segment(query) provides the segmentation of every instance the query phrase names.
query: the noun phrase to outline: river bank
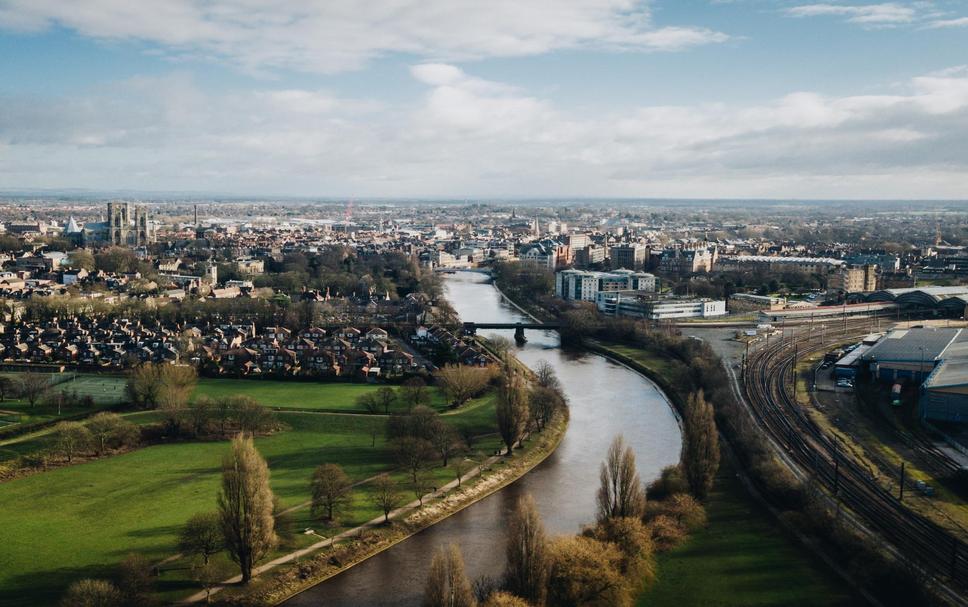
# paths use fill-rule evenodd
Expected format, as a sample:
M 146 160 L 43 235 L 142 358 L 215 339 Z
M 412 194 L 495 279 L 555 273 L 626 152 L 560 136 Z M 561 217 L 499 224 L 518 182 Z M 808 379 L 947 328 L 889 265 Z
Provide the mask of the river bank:
M 268 565 L 281 568 L 278 572 L 257 579 L 244 589 L 229 586 L 219 598 L 219 603 L 276 605 L 284 602 L 333 577 L 338 575 L 396 545 L 502 489 L 522 477 L 552 454 L 560 443 L 568 427 L 567 415 L 560 416 L 542 432 L 528 438 L 512 457 L 494 456 L 464 475 L 459 483 L 455 480 L 430 496 L 410 503 L 391 513 L 392 525 L 384 525 L 381 517 L 364 525 L 281 558 Z M 206 600 L 203 592 L 189 598 L 186 603 Z
M 570 420 L 567 432 L 554 452 L 517 481 L 344 572 L 290 599 L 285 605 L 341 607 L 420 606 L 431 554 L 450 544 L 458 544 L 471 580 L 481 577 L 499 578 L 505 567 L 504 557 L 506 521 L 520 496 L 532 495 L 550 535 L 574 534 L 594 522 L 600 462 L 615 435 L 622 434 L 635 451 L 641 476 L 646 482 L 657 477 L 664 467 L 678 462 L 681 448 L 680 430 L 672 407 L 662 391 L 652 382 L 624 366 L 596 354 L 585 354 L 561 350 L 556 332 L 529 329 L 527 343 L 512 347 L 516 358 L 532 369 L 545 361 L 553 366 L 570 402 Z M 492 323 L 531 322 L 528 317 L 502 297 L 486 275 L 459 272 L 446 277 L 447 296 L 463 320 Z M 512 337 L 513 330 L 486 330 L 482 336 Z M 382 589 L 394 588 L 389 595 Z

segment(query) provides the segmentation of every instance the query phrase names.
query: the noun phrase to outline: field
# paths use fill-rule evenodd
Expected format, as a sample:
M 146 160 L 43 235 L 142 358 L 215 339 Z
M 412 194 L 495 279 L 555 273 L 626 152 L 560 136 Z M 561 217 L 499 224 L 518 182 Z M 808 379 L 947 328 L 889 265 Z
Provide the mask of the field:
M 62 416 L 91 412 L 123 402 L 125 392 L 125 378 L 116 376 L 66 373 L 51 376 L 52 384 L 50 392 L 55 394 L 59 392 L 75 393 L 80 397 L 91 396 L 96 407 L 62 407 L 59 413 L 58 406 L 47 404 L 43 398 L 33 408 L 25 400 L 16 399 L 0 402 L 0 428 L 18 424 L 26 424 L 47 421 Z M 19 375 L 15 373 L 2 373 L 16 383 Z
M 219 461 L 228 448 L 225 440 L 151 446 L 130 453 L 63 468 L 0 484 L 0 528 L 4 529 L 4 549 L 0 554 L 0 605 L 28 605 L 54 603 L 66 585 L 77 577 L 108 576 L 130 550 L 159 561 L 175 554 L 177 529 L 192 513 L 214 509 L 219 476 Z M 384 416 L 297 412 L 278 413 L 287 430 L 255 441 L 270 466 L 272 487 L 284 508 L 298 506 L 309 500 L 309 481 L 313 468 L 322 463 L 339 463 L 356 483 L 395 467 L 383 438 Z M 469 402 L 464 408 L 446 415 L 448 421 L 475 434 L 493 433 L 493 398 L 489 396 Z M 313 391 L 314 404 L 352 409 L 345 401 L 369 386 L 334 384 L 292 384 L 306 398 Z M 165 566 L 158 585 L 164 599 L 173 601 L 191 588 L 187 562 L 175 561 Z M 351 527 L 378 516 L 367 498 L 368 486 L 364 484 L 354 490 L 354 505 L 341 521 L 341 527 Z M 311 527 L 324 534 L 336 531 L 310 519 L 307 507 L 293 511 L 295 529 Z M 432 484 L 438 487 L 454 476 L 451 470 L 435 468 Z M 498 444 L 494 437 L 481 437 L 473 447 L 490 453 Z M 153 411 L 128 415 L 132 421 L 145 424 L 158 416 Z M 314 538 L 298 534 L 293 541 L 297 544 L 310 543 Z M 223 558 L 221 564 L 229 574 L 231 565 Z M 272 393 L 264 391 L 259 398 L 272 399 Z M 404 473 L 396 471 L 393 476 L 403 482 Z
M 653 607 L 771 607 L 809 605 L 842 606 L 857 604 L 843 583 L 822 565 L 805 555 L 803 550 L 746 493 L 725 458 L 707 504 L 708 526 L 694 533 L 685 544 L 658 557 L 658 583 L 640 598 L 638 605 Z
M 212 398 L 229 395 L 243 394 L 252 398 L 266 406 L 278 409 L 302 409 L 332 412 L 363 412 L 356 404 L 356 399 L 366 393 L 376 391 L 380 386 L 375 384 L 341 383 L 337 382 L 321 383 L 269 380 L 217 379 L 201 378 L 195 391 L 194 398 L 205 396 Z M 431 389 L 432 399 L 431 405 L 436 409 L 445 410 L 447 402 L 437 389 Z

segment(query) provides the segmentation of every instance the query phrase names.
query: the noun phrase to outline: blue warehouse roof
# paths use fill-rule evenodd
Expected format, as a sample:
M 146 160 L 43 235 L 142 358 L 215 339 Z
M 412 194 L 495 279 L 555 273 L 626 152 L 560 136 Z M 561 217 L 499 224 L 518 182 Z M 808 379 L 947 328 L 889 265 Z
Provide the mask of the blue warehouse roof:
M 960 343 L 968 340 L 968 334 L 964 333 L 962 329 L 944 328 L 916 328 L 912 329 L 896 329 L 891 331 L 868 351 L 863 354 L 862 360 L 870 361 L 914 362 L 935 360 L 941 358 L 943 353 L 953 344 L 958 343 L 961 349 Z

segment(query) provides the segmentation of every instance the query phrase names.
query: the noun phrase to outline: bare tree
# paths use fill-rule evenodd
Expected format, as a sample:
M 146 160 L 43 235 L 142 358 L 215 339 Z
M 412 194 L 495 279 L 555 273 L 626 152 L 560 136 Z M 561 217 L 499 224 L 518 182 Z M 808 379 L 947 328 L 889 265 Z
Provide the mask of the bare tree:
M 425 381 L 419 377 L 411 377 L 403 382 L 400 387 L 398 392 L 399 398 L 407 408 L 408 412 L 413 410 L 417 406 L 429 404 L 430 400 L 430 393 Z
M 547 600 L 549 605 L 596 607 L 628 607 L 631 603 L 630 581 L 621 572 L 622 554 L 616 545 L 582 536 L 566 536 L 551 543 L 549 547 L 550 562 Z
M 411 476 L 412 482 L 416 482 L 419 471 L 425 468 L 432 456 L 433 450 L 432 445 L 426 440 L 422 438 L 411 436 L 405 436 L 396 440 L 394 446 L 394 451 L 398 462 Z
M 607 456 L 600 469 L 600 487 L 597 494 L 598 514 L 599 521 L 620 517 L 641 517 L 645 508 L 646 498 L 642 483 L 637 472 L 634 452 L 626 443 L 620 434 L 613 441 L 608 451 Z
M 540 385 L 540 383 L 530 390 L 528 397 L 528 403 L 530 419 L 531 423 L 538 431 L 542 431 L 558 412 L 562 411 L 566 407 L 565 402 L 558 390 Z
M 430 437 L 430 442 L 436 452 L 441 458 L 442 462 L 442 466 L 446 467 L 451 457 L 464 451 L 464 445 L 455 429 L 450 425 L 437 417 L 434 429 Z
M 556 390 L 560 390 L 560 384 L 553 366 L 548 361 L 542 360 L 538 362 L 534 371 L 538 385 L 544 388 Z
M 151 574 L 151 563 L 145 556 L 130 552 L 119 565 L 118 576 L 118 587 L 124 597 L 125 604 L 132 605 L 145 605 L 153 589 L 154 580 Z
M 324 512 L 326 520 L 333 521 L 349 500 L 352 482 L 339 465 L 335 464 L 324 464 L 317 467 L 313 474 L 311 487 L 312 495 L 311 511 L 314 518 Z
M 498 428 L 502 439 L 506 446 L 508 455 L 512 454 L 513 447 L 523 436 L 529 416 L 526 392 L 523 385 L 523 380 L 514 371 L 509 364 L 505 364 L 503 376 L 497 393 L 496 415 Z
M 383 409 L 384 415 L 389 415 L 391 406 L 397 401 L 397 393 L 390 386 L 381 386 L 374 394 L 376 400 Z
M 371 495 L 371 500 L 384 514 L 385 518 L 384 522 L 389 524 L 389 514 L 394 510 L 401 505 L 403 498 L 396 484 L 389 475 L 384 473 L 378 476 L 374 482 L 374 489 Z
M 368 392 L 359 396 L 356 400 L 356 404 L 369 414 L 378 414 L 382 412 L 382 407 L 375 392 Z
M 131 422 L 121 418 L 118 414 L 110 412 L 102 412 L 93 416 L 86 424 L 91 434 L 97 455 L 101 455 L 106 452 L 108 448 L 116 448 L 134 445 L 140 441 L 140 432 L 137 426 Z
M 207 512 L 194 514 L 185 524 L 179 534 L 178 549 L 181 553 L 194 557 L 201 558 L 206 566 L 209 562 L 210 558 L 224 549 L 225 545 L 220 522 L 219 514 L 215 512 Z
M 505 575 L 505 584 L 508 590 L 536 605 L 543 604 L 547 583 L 548 569 L 547 542 L 543 525 L 533 499 L 529 494 L 519 499 L 508 524 L 506 552 L 507 560 Z
M 220 519 L 225 543 L 231 557 L 240 567 L 243 584 L 251 580 L 254 565 L 276 545 L 277 539 L 274 528 L 273 505 L 273 494 L 269 485 L 269 471 L 265 461 L 254 446 L 252 438 L 239 434 L 232 442 L 231 452 L 222 459 L 222 488 L 217 500 Z
M 684 419 L 685 423 L 685 444 L 683 460 L 683 469 L 692 494 L 699 500 L 705 499 L 712 485 L 719 466 L 720 457 L 717 430 L 712 406 L 705 400 L 704 394 L 702 389 L 688 397 Z
M 477 603 L 470 583 L 466 575 L 463 560 L 457 545 L 451 544 L 445 548 L 441 548 L 434 555 L 426 582 L 423 603 L 423 607 L 476 607 Z
M 31 407 L 35 406 L 50 388 L 49 378 L 44 374 L 37 373 L 32 371 L 27 371 L 20 375 L 19 384 L 19 390 L 21 397 L 25 399 Z
M 16 388 L 14 383 L 12 379 L 8 377 L 4 376 L 0 376 L 0 402 L 4 401 L 9 396 L 15 393 Z
M 462 405 L 468 400 L 478 394 L 486 388 L 492 376 L 492 371 L 488 368 L 477 367 L 457 364 L 458 365 L 447 365 L 436 373 L 436 380 L 450 401 L 453 407 L 458 407 Z
M 90 430 L 80 422 L 61 422 L 54 427 L 54 438 L 56 450 L 70 463 L 76 455 L 88 449 L 92 443 L 92 436 Z

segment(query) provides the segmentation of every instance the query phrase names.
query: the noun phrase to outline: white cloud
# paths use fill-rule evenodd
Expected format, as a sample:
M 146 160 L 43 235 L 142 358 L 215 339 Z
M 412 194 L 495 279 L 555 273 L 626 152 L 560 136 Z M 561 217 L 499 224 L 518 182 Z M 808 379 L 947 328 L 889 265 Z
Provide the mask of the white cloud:
M 0 98 L 0 187 L 76 187 L 227 191 L 252 194 L 411 196 L 458 195 L 515 196 L 562 195 L 600 196 L 943 197 L 968 199 L 968 67 L 953 68 L 912 79 L 890 95 L 826 96 L 809 91 L 795 92 L 766 103 L 750 105 L 705 104 L 637 107 L 606 113 L 568 111 L 550 100 L 506 84 L 478 78 L 448 63 L 413 65 L 410 74 L 427 88 L 418 102 L 389 106 L 378 101 L 345 98 L 326 91 L 284 89 L 249 92 L 206 93 L 184 74 L 126 81 L 91 95 L 73 94 L 58 101 Z
M 914 22 L 918 17 L 918 12 L 914 7 L 891 2 L 876 4 L 848 5 L 824 3 L 797 6 L 787 9 L 786 14 L 795 17 L 839 16 L 846 18 L 848 22 L 869 26 L 892 26 Z
M 943 19 L 935 20 L 930 22 L 926 27 L 933 29 L 949 28 L 968 27 L 968 17 L 960 17 L 962 18 Z
M 426 58 L 451 60 L 532 55 L 559 49 L 582 47 L 615 48 L 649 51 L 674 51 L 728 40 L 728 35 L 703 28 L 683 26 L 657 28 L 653 23 L 648 0 L 460 0 L 369 0 L 365 3 L 348 0 L 168 0 L 148 4 L 126 0 L 89 0 L 81 3 L 58 0 L 0 0 L 0 28 L 38 32 L 58 25 L 97 39 L 146 42 L 173 56 L 185 54 L 219 58 L 253 71 L 287 68 L 322 73 L 334 73 L 358 68 L 375 58 L 395 51 Z

